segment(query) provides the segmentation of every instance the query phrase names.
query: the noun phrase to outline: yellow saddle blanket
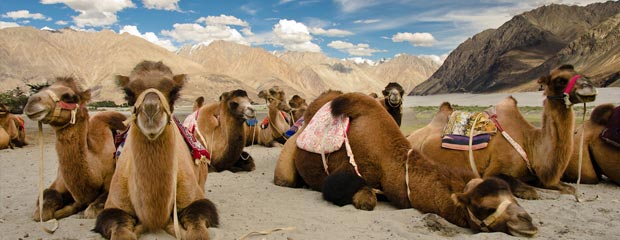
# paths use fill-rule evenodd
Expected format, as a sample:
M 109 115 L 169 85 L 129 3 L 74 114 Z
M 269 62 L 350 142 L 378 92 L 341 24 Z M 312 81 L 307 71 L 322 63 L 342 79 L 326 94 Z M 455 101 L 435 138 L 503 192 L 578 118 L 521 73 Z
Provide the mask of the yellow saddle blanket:
M 489 115 L 485 112 L 476 112 L 454 111 L 450 116 L 447 124 L 444 128 L 443 132 L 443 136 L 450 135 L 455 135 L 470 136 L 470 132 L 473 131 L 473 136 L 484 134 L 495 134 L 497 131 L 495 124 L 490 120 Z

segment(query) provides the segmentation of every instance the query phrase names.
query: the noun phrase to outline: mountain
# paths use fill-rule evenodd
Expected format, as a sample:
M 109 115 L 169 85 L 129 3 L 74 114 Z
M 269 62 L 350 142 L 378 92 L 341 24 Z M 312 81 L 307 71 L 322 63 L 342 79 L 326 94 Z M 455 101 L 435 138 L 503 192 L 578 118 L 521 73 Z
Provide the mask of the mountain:
M 447 58 L 442 66 L 429 78 L 414 88 L 409 95 L 420 95 L 461 92 L 488 92 L 533 90 L 537 88 L 536 79 L 561 64 L 573 64 L 578 71 L 588 76 L 599 86 L 617 85 L 620 78 L 620 2 L 611 2 L 593 4 L 583 7 L 551 4 L 516 16 L 496 29 L 489 29 L 481 32 L 459 45 Z

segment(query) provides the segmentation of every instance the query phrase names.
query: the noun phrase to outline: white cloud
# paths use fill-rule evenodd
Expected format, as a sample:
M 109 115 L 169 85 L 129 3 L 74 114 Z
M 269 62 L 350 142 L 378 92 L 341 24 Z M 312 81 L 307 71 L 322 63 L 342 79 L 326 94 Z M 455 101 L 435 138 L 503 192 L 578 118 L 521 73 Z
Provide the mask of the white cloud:
M 66 25 L 69 23 L 67 21 L 59 20 L 60 21 L 56 21 L 55 24 L 60 25 Z
M 19 27 L 20 25 L 14 22 L 8 22 L 0 21 L 0 29 L 8 28 L 13 27 Z
M 247 5 L 243 5 L 239 8 L 243 11 L 249 14 L 250 15 L 255 15 L 258 11 L 259 10 L 255 8 L 249 4 L 245 4 Z
M 379 4 L 381 3 L 380 1 L 376 0 L 334 0 L 334 2 L 340 5 L 343 12 L 348 12 L 346 13 L 354 12 L 361 9 Z
M 125 25 L 121 30 L 120 28 L 119 34 L 128 33 L 132 35 L 140 37 L 150 42 L 160 46 L 170 51 L 176 51 L 177 47 L 174 46 L 170 40 L 162 40 L 157 37 L 155 33 L 151 32 L 146 32 L 143 34 L 138 30 L 137 26 L 127 25 Z
M 405 41 L 410 43 L 414 46 L 431 46 L 437 42 L 433 35 L 429 33 L 414 33 L 404 32 L 400 32 L 392 36 L 392 41 L 395 42 L 405 42 Z
M 177 24 L 172 25 L 174 29 L 170 30 L 162 30 L 161 34 L 172 38 L 179 42 L 184 42 L 209 43 L 216 40 L 222 40 L 229 41 L 241 44 L 249 45 L 248 41 L 235 29 L 225 25 L 208 25 L 204 26 L 193 23 Z
M 379 19 L 360 19 L 362 20 L 358 20 L 354 21 L 354 23 L 359 24 L 367 24 L 376 23 L 382 21 Z
M 40 13 L 30 13 L 29 10 L 17 10 L 19 11 L 14 11 L 8 12 L 2 15 L 2 17 L 6 18 L 19 19 L 29 19 L 42 20 L 51 21 L 52 19 Z
M 340 41 L 333 41 L 328 44 L 328 46 L 338 50 L 342 52 L 348 53 L 349 55 L 356 56 L 372 56 L 373 53 L 380 52 L 388 52 L 385 50 L 372 49 L 368 44 L 361 43 L 359 44 L 353 44 L 348 42 Z
M 448 55 L 449 54 L 442 54 L 441 56 L 435 55 L 419 55 L 419 57 L 424 58 L 428 58 L 435 62 L 439 64 L 443 64 Z
M 179 0 L 142 0 L 142 2 L 145 8 L 150 9 L 156 9 L 163 10 L 176 11 L 180 10 L 178 4 Z
M 307 26 L 302 23 L 299 23 L 293 20 L 282 19 L 274 26 L 273 30 L 274 44 L 282 46 L 287 50 L 291 51 L 308 52 L 320 52 L 321 50 L 319 46 L 311 42 L 312 38 L 308 29 Z
M 99 0 L 95 1 L 89 0 L 41 0 L 41 4 L 52 4 L 63 3 L 80 14 L 72 17 L 75 24 L 79 27 L 91 26 L 95 27 L 102 26 L 108 26 L 117 22 L 117 18 L 116 13 L 126 8 L 134 8 L 135 6 L 131 0 Z
M 377 63 L 372 60 L 366 58 L 358 57 L 354 57 L 352 58 L 346 58 L 346 60 L 351 61 L 357 64 L 365 64 L 374 65 Z
M 284 4 L 295 1 L 293 0 L 280 0 L 278 4 L 280 5 Z
M 310 33 L 314 34 L 315 35 L 322 35 L 330 37 L 343 37 L 353 35 L 355 34 L 349 31 L 337 29 L 328 29 L 326 30 L 322 28 L 316 27 L 309 29 Z
M 195 21 L 199 23 L 203 22 L 207 25 L 233 25 L 245 27 L 247 27 L 250 25 L 245 21 L 240 19 L 234 16 L 229 16 L 222 14 L 219 16 L 212 16 L 202 17 Z

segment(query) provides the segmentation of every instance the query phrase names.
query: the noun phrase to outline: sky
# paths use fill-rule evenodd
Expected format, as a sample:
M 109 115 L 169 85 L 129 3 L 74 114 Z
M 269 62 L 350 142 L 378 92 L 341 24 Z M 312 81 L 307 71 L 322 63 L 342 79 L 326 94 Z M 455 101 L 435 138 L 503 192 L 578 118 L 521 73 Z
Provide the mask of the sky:
M 186 44 L 208 44 L 215 40 L 225 40 L 273 51 L 321 52 L 330 57 L 365 59 L 376 61 L 382 58 L 390 58 L 403 53 L 419 56 L 428 56 L 440 62 L 463 41 L 488 28 L 497 28 L 514 16 L 541 6 L 550 4 L 585 5 L 595 2 L 604 2 L 596 0 L 376 0 L 39 0 L 0 0 L 0 28 L 19 26 L 58 29 L 69 27 L 87 31 L 111 30 L 117 33 L 127 33 L 141 37 L 174 52 Z

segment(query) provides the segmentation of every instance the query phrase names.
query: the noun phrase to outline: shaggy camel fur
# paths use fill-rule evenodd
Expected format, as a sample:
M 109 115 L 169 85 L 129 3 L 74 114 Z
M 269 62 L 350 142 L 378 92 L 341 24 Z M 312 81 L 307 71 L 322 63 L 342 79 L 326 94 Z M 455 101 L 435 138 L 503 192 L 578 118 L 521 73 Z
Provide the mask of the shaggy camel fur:
M 267 128 L 263 129 L 261 128 L 260 123 L 253 126 L 244 125 L 244 129 L 246 137 L 246 147 L 255 144 L 260 144 L 267 147 L 282 146 L 280 145 L 287 141 L 284 133 L 290 128 L 290 121 L 288 118 L 288 113 L 291 109 L 284 99 L 284 93 L 282 89 L 276 86 L 268 90 L 269 91 L 264 90 L 259 93 L 259 97 L 264 98 L 268 104 L 268 113 L 266 118 L 268 122 Z
M 107 197 L 115 165 L 114 152 L 115 154 L 114 135 L 115 131 L 126 129 L 122 123 L 126 118 L 123 114 L 110 111 L 96 113 L 90 117 L 85 105 L 90 99 L 90 90 L 82 90 L 78 85 L 77 81 L 71 78 L 58 78 L 54 84 L 29 97 L 24 112 L 30 119 L 50 125 L 56 134 L 56 150 L 58 157 L 58 175 L 49 188 L 44 191 L 44 195 L 42 215 L 44 221 L 55 218 L 64 218 L 87 208 L 84 215 L 89 218 L 94 218 L 103 209 L 103 205 Z M 33 216 L 36 221 L 40 220 L 38 204 Z M 72 110 L 75 115 L 72 123 Z
M 0 127 L 0 131 L 4 131 L 4 134 L 0 133 L 0 150 L 8 147 L 12 148 L 17 147 L 22 147 L 28 144 L 26 140 L 26 135 L 24 125 L 24 121 L 21 117 L 11 114 L 6 106 L 0 103 Z M 3 142 L 7 142 L 4 145 Z
M 196 129 L 199 131 L 194 131 L 194 135 L 199 139 L 211 154 L 211 167 L 216 171 L 220 171 L 229 170 L 233 172 L 244 171 L 251 171 L 255 169 L 254 159 L 248 153 L 243 151 L 246 136 L 244 132 L 244 126 L 247 119 L 254 118 L 255 113 L 246 92 L 239 89 L 232 91 L 223 93 L 219 102 L 206 105 L 200 108 L 197 118 Z
M 117 76 L 117 84 L 124 89 L 128 103 L 134 106 L 131 118 L 127 121 L 130 125 L 125 143 L 120 155 L 110 188 L 110 193 L 103 210 L 97 218 L 94 230 L 106 238 L 117 239 L 136 239 L 144 231 L 166 230 L 169 234 L 178 236 L 184 239 L 209 239 L 208 227 L 218 226 L 218 215 L 214 204 L 205 197 L 204 189 L 208 171 L 206 162 L 194 161 L 182 134 L 172 118 L 173 107 L 186 78 L 184 74 L 174 75 L 170 69 L 161 62 L 144 61 L 138 64 L 128 76 Z M 179 224 L 182 229 L 178 233 L 174 228 L 173 220 L 176 208 L 178 211 Z
M 390 82 L 385 88 L 382 92 L 384 98 L 377 99 L 381 104 L 388 112 L 396 122 L 399 127 L 401 125 L 402 117 L 402 105 L 404 90 L 401 85 L 395 82 Z
M 320 155 L 297 148 L 294 158 L 294 170 L 311 189 L 322 191 L 325 199 L 338 205 L 353 204 L 357 209 L 373 210 L 377 201 L 373 188 L 382 190 L 388 200 L 398 208 L 407 208 L 412 207 L 424 212 L 436 213 L 454 224 L 480 231 L 499 231 L 517 235 L 533 236 L 538 230 L 532 225 L 530 217 L 518 204 L 512 195 L 507 184 L 502 180 L 496 178 L 482 179 L 475 179 L 470 172 L 437 166 L 415 150 L 411 150 L 410 145 L 394 121 L 387 121 L 390 116 L 377 101 L 361 93 L 342 94 L 338 92 L 328 92 L 316 99 L 308 108 L 305 117 L 309 122 L 318 109 L 325 104 L 331 104 L 333 116 L 345 115 L 350 118 L 348 138 L 362 177 L 356 175 L 348 157 L 344 146 L 337 151 L 329 154 L 328 161 L 329 177 L 325 172 Z M 482 225 L 477 219 L 486 219 Z
M 592 184 L 598 183 L 604 174 L 610 180 L 620 185 L 620 148 L 611 145 L 605 142 L 599 137 L 609 120 L 614 108 L 613 104 L 604 104 L 596 107 L 591 114 L 590 120 L 585 122 L 583 129 L 579 127 L 575 132 L 575 142 L 573 154 L 563 177 L 564 181 L 576 182 L 578 177 L 579 141 L 582 135 L 585 131 L 584 139 L 581 183 Z
M 496 176 L 502 174 L 520 179 L 511 183 L 515 195 L 528 199 L 538 199 L 538 193 L 533 188 L 521 181 L 528 181 L 544 188 L 559 190 L 563 193 L 573 193 L 575 188 L 559 181 L 569 161 L 573 148 L 573 139 L 574 113 L 571 103 L 577 103 L 594 100 L 597 91 L 588 79 L 578 76 L 571 65 L 566 65 L 552 71 L 549 75 L 541 77 L 538 82 L 546 87 L 543 95 L 547 96 L 543 103 L 542 128 L 536 128 L 527 121 L 520 113 L 515 98 L 509 97 L 495 106 L 497 121 L 501 126 L 525 151 L 529 160 L 533 173 L 528 170 L 527 163 L 501 134 L 492 137 L 487 148 L 474 151 L 475 162 L 478 172 L 483 176 Z M 440 111 L 430 124 L 412 133 L 408 138 L 414 148 L 419 150 L 437 163 L 471 169 L 468 159 L 468 152 L 441 148 L 443 126 L 447 124 L 449 111 Z M 575 84 L 569 94 L 570 103 L 563 100 L 563 93 L 570 80 L 576 80 Z

